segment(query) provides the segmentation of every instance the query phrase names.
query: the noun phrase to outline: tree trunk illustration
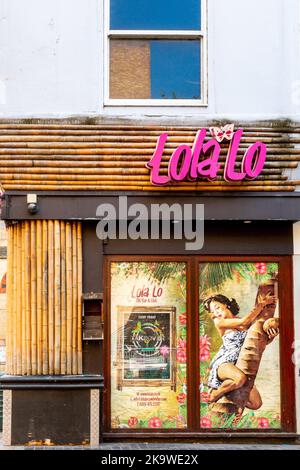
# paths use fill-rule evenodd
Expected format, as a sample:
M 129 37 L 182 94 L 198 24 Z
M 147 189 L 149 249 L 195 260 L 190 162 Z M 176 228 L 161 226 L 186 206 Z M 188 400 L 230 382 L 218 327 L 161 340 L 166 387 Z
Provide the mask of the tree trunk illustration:
M 210 412 L 219 416 L 226 414 L 230 415 L 240 413 L 244 409 L 249 397 L 250 392 L 253 387 L 264 351 L 266 347 L 270 342 L 268 336 L 265 332 L 263 327 L 265 322 L 274 316 L 276 305 L 272 305 L 264 309 L 251 326 L 248 331 L 236 365 L 239 369 L 243 371 L 247 377 L 247 382 L 243 387 L 228 394 L 215 403 L 211 404 L 210 408 Z M 258 304 L 258 298 L 266 296 L 267 292 L 278 297 L 278 284 L 276 279 L 271 279 L 269 282 L 259 285 L 256 301 Z

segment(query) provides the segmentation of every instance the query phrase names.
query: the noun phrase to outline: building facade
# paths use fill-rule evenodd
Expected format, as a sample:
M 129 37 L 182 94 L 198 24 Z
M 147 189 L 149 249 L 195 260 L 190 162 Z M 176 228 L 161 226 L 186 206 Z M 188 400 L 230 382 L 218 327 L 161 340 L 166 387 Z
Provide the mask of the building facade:
M 7 254 L 6 370 L 0 381 L 3 392 L 3 432 L 5 444 L 96 444 L 102 439 L 193 439 L 233 437 L 295 439 L 299 430 L 299 384 L 297 358 L 299 335 L 300 230 L 299 179 L 300 132 L 299 117 L 300 52 L 299 43 L 300 6 L 298 1 L 269 0 L 248 2 L 207 0 L 169 1 L 72 0 L 45 2 L 28 1 L 21 5 L 13 0 L 2 2 L 0 43 L 3 59 L 0 71 L 0 147 L 2 198 L 1 216 L 7 227 Z

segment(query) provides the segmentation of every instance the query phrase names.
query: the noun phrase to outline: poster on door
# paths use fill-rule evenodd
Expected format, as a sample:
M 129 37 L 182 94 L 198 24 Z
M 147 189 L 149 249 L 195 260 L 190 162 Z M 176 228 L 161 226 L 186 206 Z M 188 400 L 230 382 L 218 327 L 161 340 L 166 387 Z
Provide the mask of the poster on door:
M 199 310 L 200 410 L 200 427 L 206 429 L 279 429 L 281 424 L 280 381 L 280 364 L 279 343 L 280 333 L 278 287 L 278 263 L 254 262 L 225 262 L 199 263 Z
M 160 386 L 164 384 L 169 384 L 173 389 L 175 385 L 176 359 L 174 354 L 175 350 L 175 341 L 176 327 L 175 323 L 176 307 L 154 307 L 134 308 L 133 307 L 119 307 L 117 312 L 118 320 L 118 362 L 124 366 L 118 370 L 118 390 L 125 386 L 134 386 L 138 385 L 151 386 Z

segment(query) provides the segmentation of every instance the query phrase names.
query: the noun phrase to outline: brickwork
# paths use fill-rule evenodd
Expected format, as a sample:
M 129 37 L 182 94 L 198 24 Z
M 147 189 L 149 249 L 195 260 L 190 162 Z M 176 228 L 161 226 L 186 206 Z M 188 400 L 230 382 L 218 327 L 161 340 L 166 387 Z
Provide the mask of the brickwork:
M 150 49 L 148 41 L 130 40 L 126 41 L 122 40 L 112 40 L 110 52 L 111 56 L 110 67 L 110 97 L 120 99 L 145 99 L 150 98 Z

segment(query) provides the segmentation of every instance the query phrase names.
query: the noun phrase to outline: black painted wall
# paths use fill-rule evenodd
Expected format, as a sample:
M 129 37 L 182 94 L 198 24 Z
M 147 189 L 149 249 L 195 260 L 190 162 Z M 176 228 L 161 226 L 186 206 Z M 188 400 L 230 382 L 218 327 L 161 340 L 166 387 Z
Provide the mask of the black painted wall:
M 203 249 L 197 252 L 185 251 L 185 241 L 177 240 L 109 240 L 106 245 L 96 237 L 96 222 L 83 222 L 83 286 L 84 292 L 103 292 L 103 261 L 105 254 L 136 255 L 188 255 L 193 256 L 193 254 L 202 255 L 293 255 L 293 230 L 291 222 L 270 221 L 249 223 L 225 221 L 221 222 L 205 222 L 205 240 Z
M 25 444 L 36 442 L 38 444 L 88 444 L 90 439 L 90 390 L 59 390 L 55 389 L 51 390 L 13 390 L 12 395 L 12 445 Z

